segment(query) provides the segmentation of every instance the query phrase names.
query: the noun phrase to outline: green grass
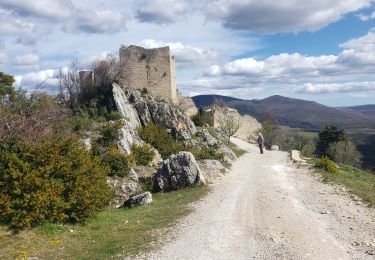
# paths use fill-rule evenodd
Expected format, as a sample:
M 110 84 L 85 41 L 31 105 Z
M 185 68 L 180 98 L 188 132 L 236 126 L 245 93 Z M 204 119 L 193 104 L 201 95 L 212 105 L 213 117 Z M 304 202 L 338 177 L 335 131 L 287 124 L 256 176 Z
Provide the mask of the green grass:
M 8 259 L 34 257 L 38 257 L 44 259 L 52 259 L 61 258 L 72 259 L 96 259 L 119 258 L 126 256 L 131 256 L 143 251 L 151 250 L 158 237 L 170 227 L 176 224 L 176 221 L 192 211 L 188 204 L 196 201 L 208 192 L 208 187 L 201 187 L 197 188 L 187 189 L 168 193 L 158 193 L 154 195 L 152 204 L 146 206 L 129 209 L 107 210 L 87 220 L 85 224 L 75 225 L 68 225 L 46 224 L 34 229 L 23 231 L 17 234 L 12 234 L 6 231 L 6 227 L 0 227 L 0 259 Z
M 338 164 L 340 174 L 336 175 L 330 173 L 326 171 L 319 169 L 318 170 L 323 176 L 325 181 L 329 182 L 343 185 L 348 188 L 351 193 L 361 198 L 365 202 L 369 204 L 369 206 L 375 206 L 375 175 L 370 173 L 351 166 L 346 165 L 342 164 Z M 314 159 L 309 161 L 314 165 Z
M 244 150 L 240 148 L 231 142 L 230 143 L 228 146 L 236 155 L 238 157 L 239 157 L 246 153 L 246 150 Z

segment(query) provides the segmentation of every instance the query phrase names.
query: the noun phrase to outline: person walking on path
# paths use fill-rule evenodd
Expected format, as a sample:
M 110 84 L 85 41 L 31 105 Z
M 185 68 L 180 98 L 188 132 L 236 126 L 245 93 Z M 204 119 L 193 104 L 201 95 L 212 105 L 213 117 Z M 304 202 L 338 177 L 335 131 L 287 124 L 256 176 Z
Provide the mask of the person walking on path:
M 261 132 L 258 133 L 258 137 L 257 141 L 260 151 L 261 154 L 263 154 L 264 138 Z

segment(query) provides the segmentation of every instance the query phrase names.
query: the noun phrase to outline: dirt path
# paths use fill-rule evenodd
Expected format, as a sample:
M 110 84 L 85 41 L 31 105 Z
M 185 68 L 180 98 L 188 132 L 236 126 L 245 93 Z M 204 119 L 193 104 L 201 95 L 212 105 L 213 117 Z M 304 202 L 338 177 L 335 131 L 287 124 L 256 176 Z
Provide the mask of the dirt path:
M 164 247 L 146 256 L 149 259 L 303 259 L 374 259 L 375 247 L 375 216 L 374 209 L 370 209 L 360 205 L 356 205 L 342 189 L 321 183 L 306 169 L 299 169 L 289 162 L 287 153 L 281 152 L 267 152 L 260 156 L 256 147 L 238 139 L 232 139 L 236 144 L 248 152 L 233 164 L 231 172 L 213 186 L 213 191 L 197 205 L 194 213 L 190 215 L 173 231 Z

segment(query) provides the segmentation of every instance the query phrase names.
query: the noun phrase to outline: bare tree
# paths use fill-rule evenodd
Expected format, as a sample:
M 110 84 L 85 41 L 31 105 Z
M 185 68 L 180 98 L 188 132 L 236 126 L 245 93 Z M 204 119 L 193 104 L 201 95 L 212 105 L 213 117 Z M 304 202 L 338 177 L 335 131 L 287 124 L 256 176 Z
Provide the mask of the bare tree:
M 82 69 L 78 60 L 73 60 L 68 67 L 67 70 L 60 68 L 57 77 L 58 81 L 59 93 L 58 97 L 60 102 L 68 108 L 74 113 L 78 112 L 79 97 L 81 93 L 80 83 L 79 72 Z
M 227 138 L 228 145 L 230 142 L 230 137 L 234 135 L 237 132 L 241 125 L 240 120 L 239 118 L 238 118 L 233 115 L 228 114 L 224 114 L 219 120 L 220 129 Z

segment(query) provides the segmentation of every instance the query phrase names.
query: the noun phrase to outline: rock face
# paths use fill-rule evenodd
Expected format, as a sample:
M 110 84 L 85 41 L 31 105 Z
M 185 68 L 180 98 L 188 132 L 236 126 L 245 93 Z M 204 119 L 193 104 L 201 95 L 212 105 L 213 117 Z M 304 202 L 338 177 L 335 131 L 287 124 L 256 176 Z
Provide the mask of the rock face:
M 133 143 L 140 145 L 144 143 L 140 138 L 137 132 L 137 128 L 140 124 L 140 120 L 139 120 L 137 112 L 133 106 L 129 103 L 127 98 L 124 92 L 118 84 L 114 83 L 113 86 L 113 93 L 115 102 L 117 107 L 123 118 L 122 120 L 123 124 L 122 128 L 119 131 L 119 135 L 118 148 L 130 155 L 131 151 L 131 147 Z
M 138 192 L 142 189 L 141 185 L 137 182 L 127 178 L 115 177 L 116 176 L 112 177 L 108 177 L 107 180 L 108 185 L 111 187 L 114 192 L 114 197 L 110 203 L 110 207 L 114 208 L 118 208 L 123 206 L 125 201 L 132 195 L 137 192 Z
M 131 208 L 144 205 L 150 204 L 152 201 L 152 194 L 149 192 L 144 192 L 144 193 L 134 196 L 130 197 L 129 199 L 124 202 L 124 207 Z
M 227 171 L 227 169 L 222 165 L 220 161 L 216 160 L 199 160 L 198 163 L 199 166 L 202 171 L 206 181 L 211 182 L 215 181 L 214 180 L 219 178 L 223 176 Z
M 199 130 L 196 135 L 201 138 L 202 138 L 203 142 L 203 146 L 204 145 L 207 147 L 213 147 L 217 145 L 218 143 L 216 139 L 210 135 L 210 134 L 207 129 L 201 129 L 203 130 Z
M 191 97 L 183 96 L 178 96 L 177 98 L 177 102 L 175 105 L 183 114 L 189 117 L 190 117 L 198 113 L 198 108 L 196 107 L 194 102 Z
M 240 124 L 240 129 L 239 127 L 238 131 L 233 135 L 240 138 L 246 140 L 250 139 L 253 136 L 254 132 L 262 128 L 261 124 L 254 118 L 248 115 L 241 116 L 236 109 L 231 108 L 227 107 L 222 107 L 215 105 L 205 111 L 208 113 L 212 119 L 214 124 L 215 129 L 220 127 L 220 122 L 222 118 L 228 116 L 233 117 L 238 120 L 239 120 Z
M 226 162 L 230 163 L 238 158 L 237 157 L 236 155 L 231 149 L 224 145 L 221 145 L 217 151 L 221 153 L 223 153 L 224 157 L 224 159 Z
M 158 101 L 153 97 L 147 94 L 142 94 L 141 91 L 132 89 L 122 89 L 118 84 L 113 84 L 113 93 L 118 108 L 127 123 L 126 128 L 127 132 L 123 134 L 125 140 L 121 143 L 126 143 L 121 146 L 127 147 L 133 141 L 137 141 L 137 134 L 132 129 L 136 130 L 137 126 L 140 125 L 145 126 L 151 123 L 159 125 L 171 130 L 176 138 L 183 141 L 188 140 L 197 132 L 194 124 L 190 119 L 190 118 L 184 115 L 177 109 L 172 106 L 166 101 Z M 127 134 L 135 136 L 134 140 L 129 139 Z
M 172 155 L 167 159 L 163 163 L 161 167 L 156 174 L 154 178 L 155 182 L 155 188 L 159 191 L 169 191 L 187 187 L 192 187 L 201 184 L 205 184 L 205 180 L 203 175 L 193 155 L 189 152 L 179 152 L 179 153 Z

